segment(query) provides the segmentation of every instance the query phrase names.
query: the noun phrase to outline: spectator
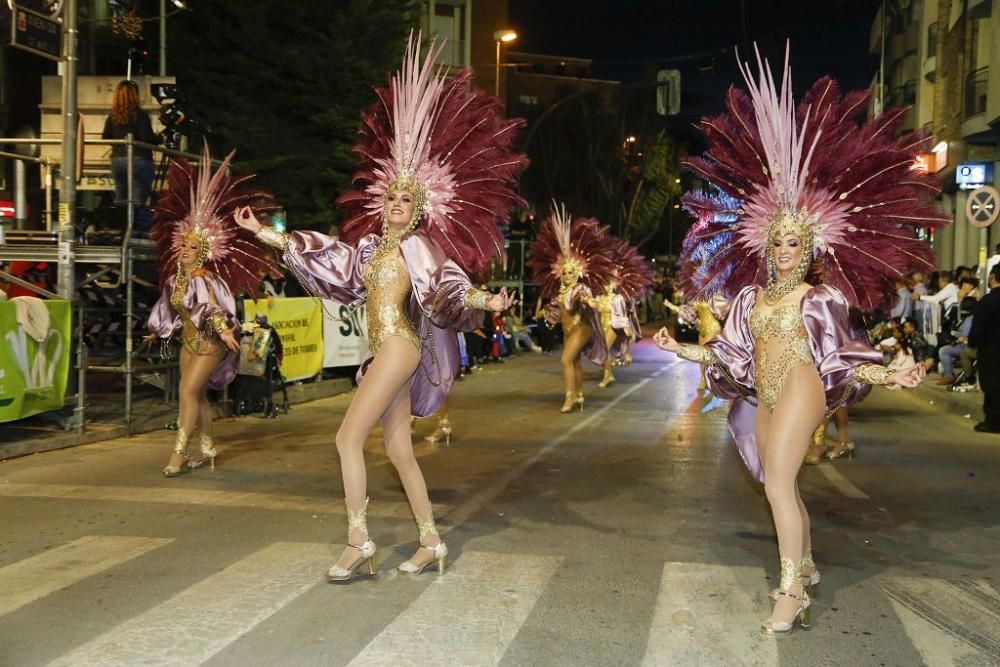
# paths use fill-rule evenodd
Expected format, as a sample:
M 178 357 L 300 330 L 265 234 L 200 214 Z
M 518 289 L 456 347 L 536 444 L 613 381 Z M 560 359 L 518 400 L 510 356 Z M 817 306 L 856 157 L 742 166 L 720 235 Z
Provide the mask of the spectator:
M 939 304 L 945 309 L 957 302 L 957 296 L 959 289 L 959 285 L 953 281 L 950 273 L 946 271 L 942 271 L 939 275 L 938 280 L 938 292 L 932 295 L 915 295 L 914 299 L 929 303 L 934 303 Z
M 994 254 L 988 258 L 986 266 L 986 273 L 988 277 L 995 266 L 1000 265 L 1000 243 L 996 243 Z M 990 289 L 988 286 L 988 292 Z
M 973 323 L 973 317 L 972 312 L 976 305 L 975 297 L 967 296 L 962 300 L 961 311 L 965 314 L 957 330 L 952 331 L 955 343 L 941 347 L 938 354 L 942 367 L 942 377 L 937 381 L 937 385 L 951 385 L 955 380 L 954 365 L 960 354 L 966 348 Z
M 902 324 L 902 344 L 912 355 L 915 362 L 924 363 L 926 369 L 929 370 L 934 366 L 934 352 L 933 348 L 926 340 L 924 336 L 916 325 L 915 321 L 907 320 Z
M 529 349 L 534 352 L 538 353 L 542 352 L 542 348 L 533 341 L 530 335 L 528 327 L 524 324 L 523 320 L 511 308 L 507 313 L 503 319 L 503 323 L 506 336 L 511 343 L 511 353 L 516 352 L 522 345 L 524 349 Z
M 975 430 L 981 432 L 1000 433 L 1000 290 L 995 289 L 1000 285 L 1000 264 L 995 264 L 989 273 L 988 282 L 991 292 L 978 303 L 974 312 L 973 325 L 969 335 L 969 346 L 976 348 L 980 383 L 984 396 L 984 420 L 975 426 Z
M 134 81 L 124 80 L 117 85 L 114 92 L 111 112 L 106 119 L 102 135 L 102 139 L 124 139 L 131 133 L 135 141 L 156 145 L 161 143 L 160 135 L 154 134 L 149 115 L 139 107 L 138 85 Z M 149 148 L 136 146 L 133 150 L 132 171 L 132 200 L 134 204 L 134 230 L 143 233 L 148 232 L 153 216 L 145 204 L 151 193 L 154 177 L 154 166 L 152 152 Z M 125 204 L 128 200 L 128 153 L 126 145 L 113 145 L 111 151 L 111 165 L 115 188 L 115 204 Z
M 913 310 L 913 299 L 909 288 L 905 279 L 900 278 L 895 281 L 895 285 L 897 293 L 897 300 L 894 306 L 890 312 L 890 317 L 897 320 L 911 319 Z

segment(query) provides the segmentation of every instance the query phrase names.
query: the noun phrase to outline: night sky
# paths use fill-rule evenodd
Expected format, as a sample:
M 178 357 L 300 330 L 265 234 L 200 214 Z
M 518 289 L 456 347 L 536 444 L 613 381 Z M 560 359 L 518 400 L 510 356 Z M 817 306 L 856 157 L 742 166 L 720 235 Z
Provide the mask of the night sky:
M 681 69 L 683 113 L 673 120 L 680 130 L 703 114 L 721 112 L 724 93 L 730 83 L 741 82 L 732 48 L 738 45 L 745 60 L 753 55 L 751 42 L 757 41 L 765 55 L 780 62 L 786 38 L 791 40 L 791 59 L 796 99 L 814 81 L 827 73 L 837 79 L 844 89 L 867 88 L 878 67 L 878 58 L 868 54 L 869 31 L 881 0 L 537 0 L 509 0 L 510 22 L 520 35 L 512 49 L 594 59 L 594 77 L 631 81 L 641 79 L 643 70 L 655 72 L 659 67 Z M 745 13 L 745 24 L 741 17 L 741 4 Z

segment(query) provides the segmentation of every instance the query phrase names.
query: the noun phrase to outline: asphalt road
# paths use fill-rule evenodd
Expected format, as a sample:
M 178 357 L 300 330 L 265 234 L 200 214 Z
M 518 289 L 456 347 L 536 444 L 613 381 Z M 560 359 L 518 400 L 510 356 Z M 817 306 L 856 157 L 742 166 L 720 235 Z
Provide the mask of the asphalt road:
M 462 380 L 452 393 L 452 447 L 419 444 L 418 453 L 453 560 L 447 573 L 408 578 L 393 571 L 413 550 L 417 532 L 377 431 L 369 441 L 370 531 L 380 547 L 380 574 L 345 586 L 326 584 L 323 575 L 342 545 L 346 530 L 334 434 L 351 395 L 302 404 L 277 420 L 250 418 L 218 422 L 218 467 L 167 480 L 160 475 L 173 435 L 165 431 L 11 460 L 0 464 L 0 662 L 4 665 L 705 665 L 1000 665 L 1000 437 L 973 433 L 970 420 L 939 411 L 904 393 L 879 389 L 851 415 L 859 458 L 804 469 L 802 491 L 813 516 L 815 555 L 823 576 L 810 630 L 775 639 L 759 635 L 778 567 L 773 529 L 762 489 L 747 477 L 725 430 L 725 408 L 697 395 L 696 367 L 654 350 L 646 343 L 612 388 L 597 390 L 598 368 L 590 367 L 585 410 L 561 415 L 561 376 L 555 356 L 525 355 Z M 427 420 L 416 425 L 418 437 L 433 429 Z

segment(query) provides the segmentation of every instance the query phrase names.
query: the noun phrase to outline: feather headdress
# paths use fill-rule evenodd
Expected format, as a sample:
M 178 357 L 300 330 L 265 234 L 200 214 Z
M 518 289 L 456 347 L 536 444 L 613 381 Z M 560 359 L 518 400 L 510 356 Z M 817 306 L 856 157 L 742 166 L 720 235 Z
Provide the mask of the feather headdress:
M 803 266 L 819 259 L 824 281 L 839 289 L 852 304 L 869 311 L 891 302 L 895 297 L 893 279 L 910 271 L 933 269 L 933 256 L 927 244 L 916 237 L 917 228 L 940 226 L 950 221 L 947 215 L 932 208 L 929 201 L 938 190 L 933 177 L 915 170 L 915 157 L 930 139 L 921 132 L 895 137 L 906 108 L 897 108 L 867 122 L 857 121 L 867 102 L 867 91 L 858 91 L 842 95 L 832 78 L 817 81 L 796 109 L 792 99 L 787 51 L 779 90 L 766 62 L 757 53 L 758 76 L 756 82 L 747 64 L 740 64 L 748 92 L 731 87 L 727 96 L 728 113 L 704 119 L 700 125 L 709 147 L 704 155 L 683 161 L 688 168 L 719 187 L 726 195 L 743 200 L 735 222 L 711 220 L 689 232 L 682 261 L 700 263 L 700 269 L 687 271 L 689 298 L 705 299 L 718 288 L 729 298 L 743 285 L 772 285 L 775 279 L 769 240 L 793 232 L 804 241 Z M 711 253 L 702 253 L 703 245 L 722 235 L 733 239 Z
M 247 187 L 252 176 L 233 177 L 228 172 L 235 151 L 231 152 L 213 173 L 208 145 L 204 146 L 200 167 L 196 168 L 184 160 L 173 160 L 167 170 L 166 189 L 159 195 L 150 236 L 156 243 L 159 251 L 159 269 L 161 285 L 166 285 L 168 278 L 177 272 L 179 251 L 184 240 L 193 237 L 200 243 L 199 266 L 218 275 L 234 294 L 255 294 L 264 270 L 276 270 L 276 266 L 270 259 L 270 253 L 257 243 L 253 234 L 239 227 L 234 221 L 233 214 L 239 207 L 250 206 L 256 210 L 273 210 L 277 208 L 270 194 Z
M 628 301 L 635 301 L 645 296 L 652 287 L 653 277 L 653 271 L 651 263 L 640 253 L 636 247 L 627 241 L 614 238 L 611 247 L 611 254 L 616 264 L 613 269 L 613 275 L 618 284 L 618 290 Z
M 394 190 L 411 190 L 416 206 L 412 225 L 422 225 L 433 240 L 470 275 L 482 274 L 493 258 L 502 255 L 502 236 L 496 223 L 505 220 L 512 207 L 527 204 L 514 192 L 514 181 L 527 164 L 527 157 L 512 150 L 517 130 L 524 125 L 523 119 L 503 119 L 499 102 L 472 86 L 468 69 L 449 79 L 433 63 L 445 44 L 432 42 L 425 58 L 420 58 L 420 36 L 411 34 L 401 70 L 390 77 L 389 87 L 376 89 L 377 101 L 362 115 L 361 140 L 353 149 L 360 160 L 354 179 L 357 189 L 341 196 L 336 202 L 348 212 L 341 234 L 344 240 L 353 244 L 364 235 L 382 232 L 385 195 Z
M 588 218 L 573 220 L 564 205 L 553 202 L 553 209 L 542 225 L 535 240 L 530 247 L 530 257 L 527 263 L 532 272 L 534 282 L 541 287 L 543 299 L 552 299 L 559 291 L 563 273 L 574 275 L 595 294 L 603 292 L 615 273 L 615 261 L 611 253 L 612 240 L 595 218 Z

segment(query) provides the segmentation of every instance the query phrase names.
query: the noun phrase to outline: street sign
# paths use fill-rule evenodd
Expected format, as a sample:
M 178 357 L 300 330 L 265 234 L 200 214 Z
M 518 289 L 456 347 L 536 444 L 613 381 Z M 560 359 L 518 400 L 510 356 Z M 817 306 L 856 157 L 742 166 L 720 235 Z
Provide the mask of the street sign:
M 680 70 L 670 69 L 672 70 L 660 70 L 657 74 L 657 96 L 656 101 L 658 115 L 675 115 L 679 113 L 680 109 Z
M 982 186 L 970 192 L 966 202 L 966 216 L 969 222 L 976 227 L 983 228 L 989 227 L 997 218 L 1000 213 L 1000 192 L 992 186 Z
M 61 58 L 61 22 L 52 19 L 46 15 L 15 4 L 12 8 L 10 43 L 12 46 L 58 62 Z

